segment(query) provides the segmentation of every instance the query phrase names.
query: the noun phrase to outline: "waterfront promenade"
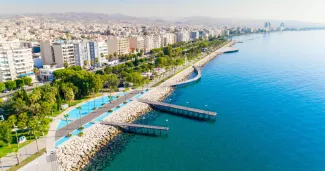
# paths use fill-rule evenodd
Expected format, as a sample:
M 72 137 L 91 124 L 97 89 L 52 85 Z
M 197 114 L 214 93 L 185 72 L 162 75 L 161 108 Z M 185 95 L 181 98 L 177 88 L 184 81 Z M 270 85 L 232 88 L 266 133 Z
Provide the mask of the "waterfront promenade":
M 78 129 L 80 126 L 80 122 L 82 126 L 83 125 L 92 121 L 96 118 L 107 112 L 120 104 L 124 103 L 125 101 L 125 99 L 130 99 L 134 97 L 136 95 L 140 93 L 137 89 L 126 94 L 126 97 L 123 96 L 118 98 L 117 100 L 113 101 L 110 103 L 104 105 L 100 108 L 88 114 L 80 119 L 75 120 L 66 126 L 56 131 L 55 136 L 55 140 L 58 140 L 63 137 L 70 133 L 74 130 Z
M 217 50 L 214 52 L 205 56 L 202 56 L 200 60 L 189 63 L 185 66 L 181 66 L 177 67 L 175 71 L 169 71 L 164 74 L 163 77 L 157 78 L 146 86 L 150 87 L 154 85 L 164 79 L 169 77 L 174 74 L 180 71 L 181 72 L 165 81 L 157 87 L 152 89 L 147 93 L 143 95 L 143 98 L 149 100 L 158 100 L 165 97 L 170 91 L 170 85 L 174 84 L 179 81 L 185 79 L 189 74 L 193 72 L 193 67 L 189 67 L 195 63 L 198 67 L 203 65 L 215 57 L 222 53 Z M 119 120 L 120 121 L 128 122 L 132 122 L 133 119 L 126 119 L 128 120 L 122 119 L 124 115 L 128 117 L 134 115 L 134 113 L 138 116 L 140 111 L 140 115 L 149 108 L 149 105 L 143 105 L 138 102 L 133 101 L 118 111 L 114 112 L 110 115 L 108 120 L 115 121 Z M 90 128 L 89 128 L 84 131 L 86 137 L 83 139 L 88 139 L 87 136 L 88 136 L 86 132 L 96 132 L 96 137 L 100 136 L 106 128 L 102 130 L 98 129 L 103 127 L 95 126 Z M 69 132 L 63 128 L 65 128 L 64 126 L 59 133 L 52 137 L 56 138 L 57 135 L 61 137 L 65 135 Z M 79 122 L 74 120 L 73 129 L 79 127 Z M 120 97 L 121 103 L 125 102 L 124 101 L 124 97 Z M 100 112 L 96 113 L 92 113 L 97 116 L 101 116 Z M 235 43 L 232 42 L 224 46 L 230 46 Z M 68 154 L 68 153 L 64 155 L 71 155 L 72 158 L 76 154 Z M 105 113 L 110 109 L 105 109 Z M 77 136 L 75 140 L 80 140 Z M 89 138 L 93 135 L 89 134 Z M 132 98 L 130 95 L 128 98 Z M 118 101 L 116 104 L 120 104 Z M 81 157 L 79 156 L 76 160 Z M 95 118 L 97 117 L 90 117 Z M 111 128 L 108 129 L 111 130 Z M 67 143 L 70 144 L 70 142 Z M 95 138 L 90 138 L 93 139 Z M 36 165 L 31 165 L 34 166 Z M 28 170 L 31 168 L 27 169 Z

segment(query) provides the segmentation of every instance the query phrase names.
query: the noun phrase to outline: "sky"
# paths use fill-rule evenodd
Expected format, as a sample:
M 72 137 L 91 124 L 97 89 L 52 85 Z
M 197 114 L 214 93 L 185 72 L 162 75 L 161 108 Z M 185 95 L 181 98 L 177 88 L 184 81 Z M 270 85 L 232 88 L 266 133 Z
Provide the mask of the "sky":
M 319 23 L 325 23 L 325 0 L 162 0 L 80 0 L 0 0 L 0 14 L 40 13 L 65 12 L 88 12 L 112 14 L 117 13 L 133 16 L 146 17 L 160 17 L 164 19 L 174 19 L 192 16 L 206 16 L 222 18 L 252 19 L 275 20 L 286 20 L 305 21 Z

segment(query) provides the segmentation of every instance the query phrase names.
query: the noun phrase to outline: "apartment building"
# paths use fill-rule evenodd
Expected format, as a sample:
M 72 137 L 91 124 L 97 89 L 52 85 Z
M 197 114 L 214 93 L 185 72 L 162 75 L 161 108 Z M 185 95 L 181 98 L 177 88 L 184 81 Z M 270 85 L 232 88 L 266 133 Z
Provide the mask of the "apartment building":
M 130 51 L 133 51 L 137 49 L 140 50 L 144 50 L 145 48 L 145 42 L 143 37 L 132 37 L 128 39 L 130 40 L 129 41 Z
M 188 42 L 190 40 L 190 36 L 188 32 L 179 32 L 178 34 L 177 32 L 176 38 L 176 42 Z
M 190 36 L 191 40 L 195 40 L 199 39 L 199 32 L 195 31 L 192 31 L 190 34 Z
M 1 47 L 0 50 L 0 81 L 5 82 L 3 81 L 10 80 L 14 80 L 20 77 L 34 75 L 33 70 L 34 63 L 32 55 L 32 49 L 30 48 L 13 47 L 9 48 L 5 48 Z
M 153 38 L 153 48 L 158 48 L 162 47 L 161 41 L 162 43 L 161 36 L 159 35 L 155 35 L 151 38 Z
M 41 41 L 40 44 L 41 52 L 41 56 L 43 63 L 43 65 L 52 65 L 55 61 L 53 51 L 53 49 L 50 41 L 46 40 L 45 41 Z
M 76 61 L 76 65 L 77 65 L 83 68 L 86 67 L 90 66 L 91 62 L 90 64 L 89 47 L 89 43 L 87 42 L 77 42 L 79 43 L 74 43 L 74 53 Z
M 146 35 L 144 38 L 144 51 L 146 52 L 150 52 L 150 50 L 154 48 L 153 40 L 153 36 L 151 35 Z
M 65 62 L 66 64 L 67 62 L 68 66 L 76 66 L 77 63 L 76 62 L 74 50 L 74 45 L 71 43 L 55 43 L 51 46 L 53 47 L 54 60 L 55 64 L 59 67 L 63 67 Z
M 128 54 L 130 49 L 130 47 L 129 40 L 126 38 L 115 38 L 113 39 L 109 39 L 107 42 L 108 50 L 108 54 L 112 54 L 117 53 L 119 55 L 124 54 Z
M 98 57 L 99 59 L 98 61 L 100 66 L 107 64 L 108 64 L 108 61 L 106 57 L 108 56 L 108 44 L 107 46 L 106 42 L 102 41 L 98 42 L 97 41 L 97 45 L 98 51 L 97 49 L 98 53 Z

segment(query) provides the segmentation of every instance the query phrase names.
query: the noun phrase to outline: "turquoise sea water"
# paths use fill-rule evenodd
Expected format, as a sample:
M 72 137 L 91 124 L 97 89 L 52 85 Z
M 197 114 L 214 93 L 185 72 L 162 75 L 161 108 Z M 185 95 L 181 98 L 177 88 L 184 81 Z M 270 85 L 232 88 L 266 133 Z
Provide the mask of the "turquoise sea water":
M 196 170 L 245 171 L 277 170 L 282 171 L 325 171 L 325 31 L 309 31 L 307 32 L 286 32 L 267 34 L 243 36 L 235 38 L 245 43 L 234 45 L 241 50 L 237 53 L 220 55 L 204 67 L 202 73 L 202 78 L 199 82 L 188 87 L 177 89 L 166 101 L 184 106 L 188 101 L 190 106 L 198 108 L 211 110 L 218 113 L 216 122 L 212 123 L 198 121 L 158 112 L 150 112 L 159 117 L 147 124 L 154 125 L 170 126 L 168 137 L 156 137 L 134 136 L 125 148 L 105 170 L 124 171 L 166 171 Z

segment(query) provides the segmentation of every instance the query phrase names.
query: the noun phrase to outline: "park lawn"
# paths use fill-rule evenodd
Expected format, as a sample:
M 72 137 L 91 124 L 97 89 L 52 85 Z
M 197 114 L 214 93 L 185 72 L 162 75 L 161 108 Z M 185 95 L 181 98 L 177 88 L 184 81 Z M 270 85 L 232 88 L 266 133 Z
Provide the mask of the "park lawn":
M 10 146 L 7 144 L 4 146 L 0 146 L 0 153 L 6 155 L 10 153 L 16 152 L 14 151 L 17 149 L 17 145 L 16 136 L 15 132 L 12 132 L 11 134 L 12 140 Z M 26 141 L 25 142 L 20 144 L 20 148 L 21 148 L 25 146 L 34 141 L 35 137 L 32 135 L 28 135 L 29 131 L 25 130 L 26 131 L 17 131 L 18 138 L 19 137 L 24 136 L 26 137 Z
M 10 145 L 6 144 L 3 146 L 2 147 L 0 143 L 0 153 L 6 155 L 7 155 L 16 151 L 17 147 L 16 135 L 15 132 L 10 133 L 12 137 L 12 141 Z M 35 139 L 36 138 L 32 135 L 29 135 L 29 131 L 22 131 L 18 130 L 17 133 L 18 137 L 24 136 L 26 137 L 26 141 L 25 142 L 20 144 L 20 149 L 25 146 L 34 141 Z M 101 96 L 101 94 L 99 92 L 98 94 L 86 97 L 82 99 L 75 100 L 72 102 L 71 103 L 70 107 L 77 105 L 80 103 L 81 103 L 92 98 Z M 62 111 L 57 111 L 53 112 L 53 117 L 57 116 L 66 110 L 60 110 Z M 48 132 L 44 132 L 44 135 L 48 134 L 46 133 Z

